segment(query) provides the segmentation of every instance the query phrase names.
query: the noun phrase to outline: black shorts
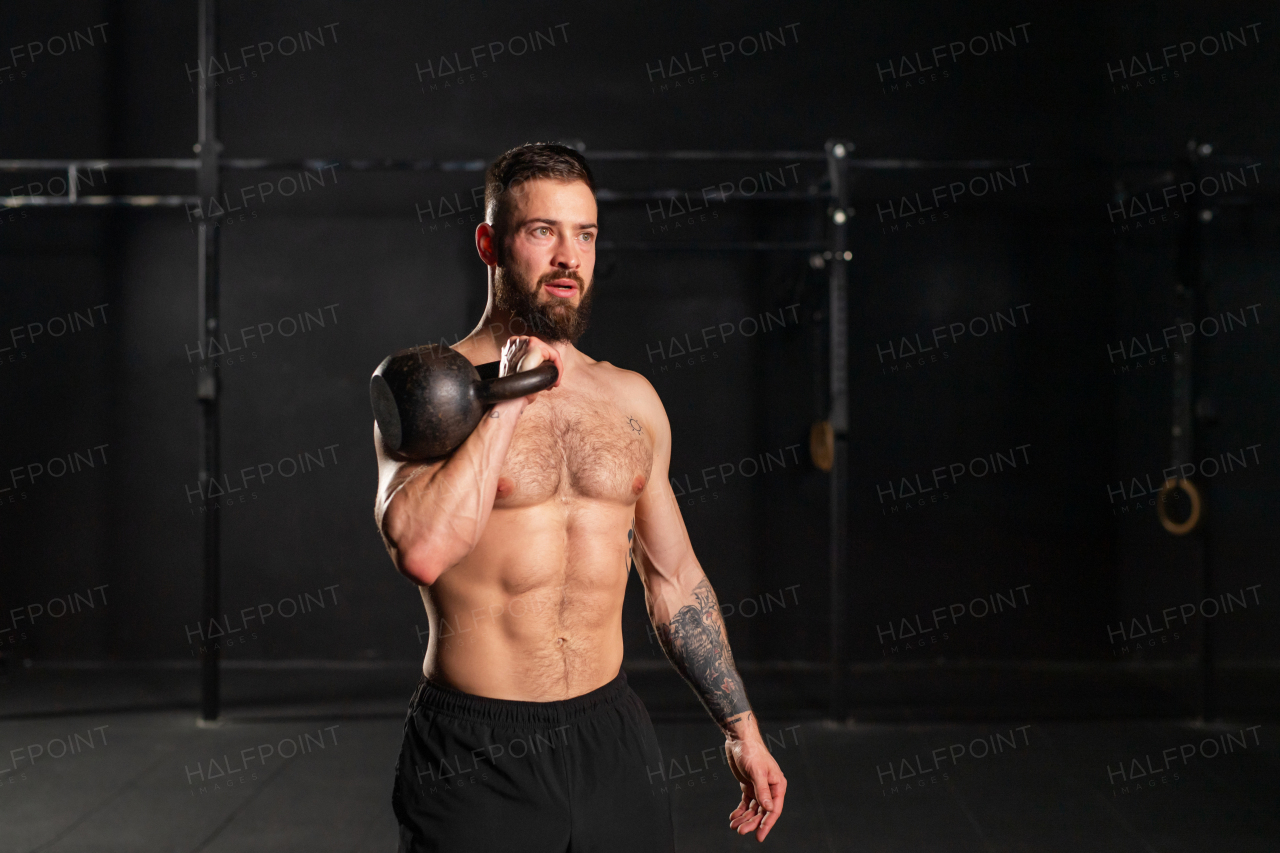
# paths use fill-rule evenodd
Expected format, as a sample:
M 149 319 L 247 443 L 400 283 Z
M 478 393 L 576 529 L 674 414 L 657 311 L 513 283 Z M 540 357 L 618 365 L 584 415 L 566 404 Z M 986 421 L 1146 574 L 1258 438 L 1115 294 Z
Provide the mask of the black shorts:
M 521 702 L 474 696 L 422 679 L 413 698 L 406 721 L 393 794 L 393 808 L 400 824 L 400 853 L 443 851 L 450 853 L 587 853 L 672 853 L 674 845 L 670 806 L 663 779 L 661 754 L 648 713 L 621 671 L 613 681 L 589 693 L 559 702 Z

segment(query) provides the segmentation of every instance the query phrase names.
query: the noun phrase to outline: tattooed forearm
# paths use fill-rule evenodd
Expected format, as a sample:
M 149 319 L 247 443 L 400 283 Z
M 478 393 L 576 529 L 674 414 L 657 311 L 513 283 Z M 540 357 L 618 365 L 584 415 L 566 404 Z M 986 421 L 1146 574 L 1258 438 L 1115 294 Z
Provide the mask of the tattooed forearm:
M 681 607 L 668 622 L 655 622 L 655 629 L 664 651 L 684 678 L 691 684 L 716 722 L 723 727 L 736 721 L 750 710 L 742 680 L 734 665 L 717 599 L 709 581 L 704 578 L 693 590 L 694 603 Z

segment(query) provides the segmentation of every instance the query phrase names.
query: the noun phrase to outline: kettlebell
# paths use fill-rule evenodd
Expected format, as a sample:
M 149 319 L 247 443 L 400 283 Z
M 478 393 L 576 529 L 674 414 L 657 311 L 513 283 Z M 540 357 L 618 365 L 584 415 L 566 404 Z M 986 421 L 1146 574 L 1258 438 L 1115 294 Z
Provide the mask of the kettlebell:
M 461 354 L 447 347 L 430 344 L 399 351 L 384 359 L 370 379 L 370 398 L 385 450 L 402 458 L 418 461 L 447 456 L 463 443 L 480 423 L 486 409 L 494 403 L 517 398 L 549 388 L 559 378 L 555 364 L 548 361 L 530 370 L 498 378 L 498 361 L 475 367 Z

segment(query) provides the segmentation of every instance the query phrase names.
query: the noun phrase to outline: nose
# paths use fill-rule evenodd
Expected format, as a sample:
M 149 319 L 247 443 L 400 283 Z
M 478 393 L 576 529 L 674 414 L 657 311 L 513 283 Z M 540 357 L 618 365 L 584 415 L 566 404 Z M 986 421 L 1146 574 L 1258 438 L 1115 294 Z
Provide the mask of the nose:
M 557 242 L 551 261 L 552 266 L 562 270 L 570 270 L 577 271 L 581 264 L 581 260 L 575 241 L 567 237 L 562 236 Z

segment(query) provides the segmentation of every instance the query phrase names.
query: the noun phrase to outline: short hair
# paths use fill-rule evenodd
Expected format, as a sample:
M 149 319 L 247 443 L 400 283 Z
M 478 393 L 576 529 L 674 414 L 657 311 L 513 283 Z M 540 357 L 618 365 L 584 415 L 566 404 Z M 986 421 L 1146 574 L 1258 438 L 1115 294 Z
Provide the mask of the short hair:
M 532 179 L 547 178 L 564 181 L 582 181 L 595 194 L 594 179 L 586 160 L 578 150 L 556 143 L 527 143 L 503 153 L 488 167 L 485 177 L 485 203 L 486 221 L 493 226 L 497 223 L 500 214 L 505 214 L 508 205 L 504 202 L 513 186 L 517 188 Z

